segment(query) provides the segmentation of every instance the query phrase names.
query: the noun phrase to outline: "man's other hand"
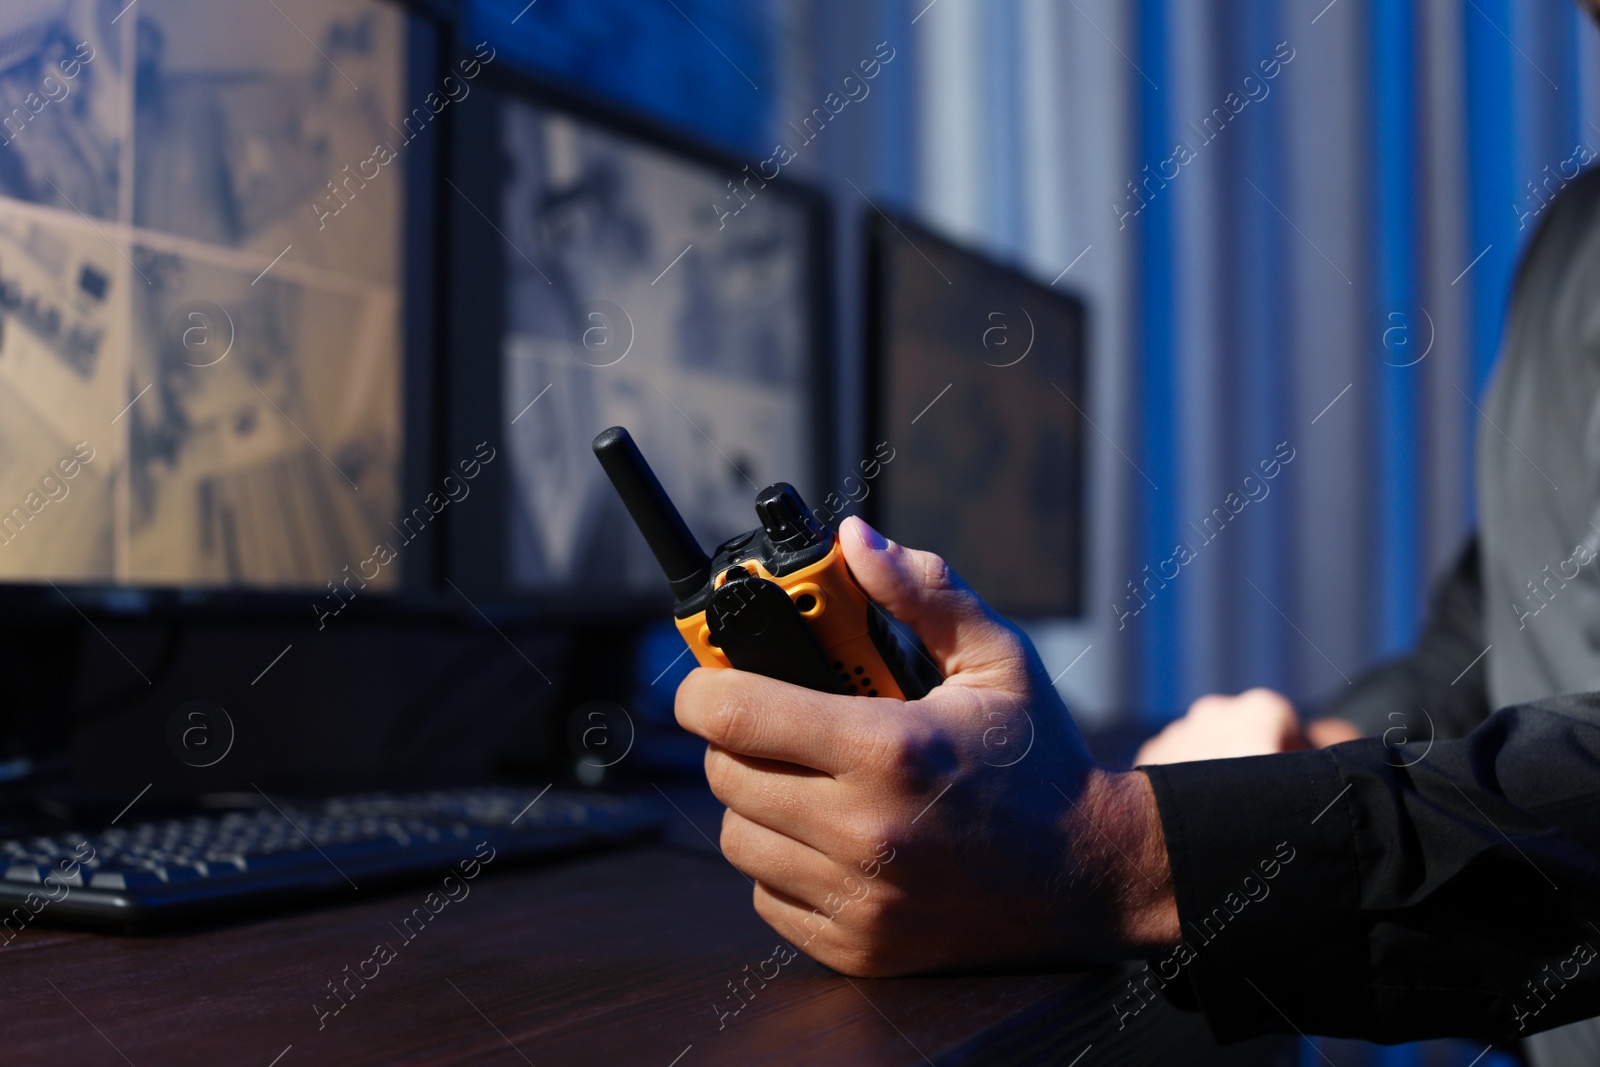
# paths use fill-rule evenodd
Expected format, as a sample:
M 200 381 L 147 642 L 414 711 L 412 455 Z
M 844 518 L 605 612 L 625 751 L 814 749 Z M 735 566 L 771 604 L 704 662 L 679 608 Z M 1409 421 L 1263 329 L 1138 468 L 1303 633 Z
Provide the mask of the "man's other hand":
M 705 767 L 712 790 L 726 806 L 720 845 L 729 862 L 755 880 L 756 911 L 794 946 L 847 975 L 880 976 L 964 966 L 1107 961 L 1155 950 L 1179 941 L 1177 915 L 1154 796 L 1143 773 L 1111 771 L 1093 762 L 1029 641 L 984 604 L 938 557 L 887 542 L 862 521 L 845 521 L 840 536 L 851 571 L 869 597 L 918 634 L 945 681 L 918 702 L 823 694 L 734 669 L 698 669 L 679 686 L 675 711 L 681 725 L 709 741 Z
M 1284 695 L 1265 688 L 1253 688 L 1235 696 L 1207 695 L 1195 701 L 1183 717 L 1175 720 L 1142 746 L 1135 758 L 1135 765 L 1154 765 L 1269 754 L 1324 746 L 1360 737 L 1360 731 L 1344 720 L 1330 718 L 1303 724 L 1293 704 Z

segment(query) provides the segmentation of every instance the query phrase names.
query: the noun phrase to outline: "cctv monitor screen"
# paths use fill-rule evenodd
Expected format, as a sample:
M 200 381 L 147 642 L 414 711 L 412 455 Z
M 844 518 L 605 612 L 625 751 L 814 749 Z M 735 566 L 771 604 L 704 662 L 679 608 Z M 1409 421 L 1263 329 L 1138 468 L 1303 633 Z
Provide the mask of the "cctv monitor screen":
M 694 533 L 707 548 L 756 525 L 752 504 L 758 490 L 779 480 L 810 491 L 827 435 L 826 414 L 818 399 L 824 368 L 819 307 L 819 209 L 814 196 L 782 180 L 764 181 L 738 163 L 580 103 L 520 85 L 507 86 L 495 122 L 459 148 L 460 210 L 469 217 L 481 204 L 495 254 L 494 353 L 496 427 L 506 453 L 498 535 L 464 523 L 458 549 L 498 560 L 498 577 L 482 558 L 463 560 L 486 593 L 583 601 L 665 597 L 666 581 L 591 452 L 593 437 L 611 425 L 627 426 Z M 472 184 L 493 156 L 497 169 L 491 187 Z M 461 337 L 479 328 L 469 313 Z
M 128 6 L 85 0 L 6 0 L 0 11 L 0 581 L 21 584 L 271 591 L 320 590 L 386 538 L 401 490 L 403 162 L 377 159 L 375 144 L 407 152 L 395 129 L 405 113 L 408 20 L 403 8 L 374 0 L 144 0 Z M 379 591 L 398 581 L 399 562 L 367 583 Z
M 876 215 L 870 224 L 868 281 L 870 430 L 876 478 L 863 484 L 866 513 L 890 538 L 938 553 L 997 609 L 1019 617 L 1076 616 L 1083 611 L 1085 311 L 1079 300 L 905 221 Z

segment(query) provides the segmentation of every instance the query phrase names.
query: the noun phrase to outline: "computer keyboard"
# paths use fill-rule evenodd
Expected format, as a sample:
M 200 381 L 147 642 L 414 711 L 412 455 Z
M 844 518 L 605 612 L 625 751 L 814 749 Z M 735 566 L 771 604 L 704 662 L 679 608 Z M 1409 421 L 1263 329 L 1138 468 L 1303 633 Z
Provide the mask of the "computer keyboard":
M 221 912 L 272 907 L 322 895 L 405 880 L 492 855 L 495 869 L 517 860 L 642 839 L 660 830 L 666 818 L 648 801 L 591 794 L 493 787 L 408 794 L 390 793 L 342 796 L 304 804 L 260 796 L 260 807 L 104 828 L 92 833 L 0 839 L 0 940 L 31 921 L 132 931 L 188 921 Z

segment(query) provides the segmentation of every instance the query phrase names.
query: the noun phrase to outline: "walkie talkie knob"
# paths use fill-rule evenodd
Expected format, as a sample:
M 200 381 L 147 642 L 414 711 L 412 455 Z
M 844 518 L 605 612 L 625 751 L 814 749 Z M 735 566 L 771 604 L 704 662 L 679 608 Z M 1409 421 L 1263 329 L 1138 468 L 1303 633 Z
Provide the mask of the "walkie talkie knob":
M 827 527 L 817 520 L 796 490 L 789 483 L 781 482 L 767 487 L 758 494 L 755 504 L 755 511 L 772 546 L 788 552 L 800 551 L 822 542 L 828 533 Z

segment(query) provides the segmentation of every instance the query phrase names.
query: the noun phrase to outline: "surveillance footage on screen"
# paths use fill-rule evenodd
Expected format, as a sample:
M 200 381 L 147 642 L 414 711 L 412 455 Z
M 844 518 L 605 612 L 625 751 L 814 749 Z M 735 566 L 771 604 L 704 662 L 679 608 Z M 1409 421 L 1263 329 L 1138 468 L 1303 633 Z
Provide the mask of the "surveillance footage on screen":
M 328 233 L 308 209 L 347 160 L 367 158 L 403 113 L 404 15 L 373 0 L 295 0 L 224 11 L 202 0 L 146 0 L 124 11 L 88 0 L 0 5 L 0 121 L 9 114 L 0 146 L 0 500 L 20 499 L 74 443 L 92 438 L 103 456 L 76 481 L 72 502 L 39 514 L 40 535 L 0 553 L 0 576 L 88 582 L 312 588 L 379 539 L 397 504 L 400 457 L 400 223 L 404 175 L 371 186 Z
M 808 469 L 805 396 L 810 356 L 804 258 L 806 218 L 792 202 L 771 197 L 752 203 L 738 228 L 722 232 L 712 205 L 725 180 L 714 168 L 696 166 L 530 103 L 506 108 L 501 143 L 511 167 L 504 195 L 507 330 L 501 342 L 513 497 L 510 537 L 512 579 L 523 588 L 561 587 L 582 576 L 587 586 L 604 580 L 634 590 L 655 591 L 660 572 L 642 543 L 613 544 L 606 539 L 616 501 L 588 447 L 596 426 L 629 425 L 649 444 L 657 472 L 704 544 L 713 544 L 750 525 L 751 501 L 760 487 Z M 520 416 L 549 388 L 561 401 L 542 406 L 538 418 Z

